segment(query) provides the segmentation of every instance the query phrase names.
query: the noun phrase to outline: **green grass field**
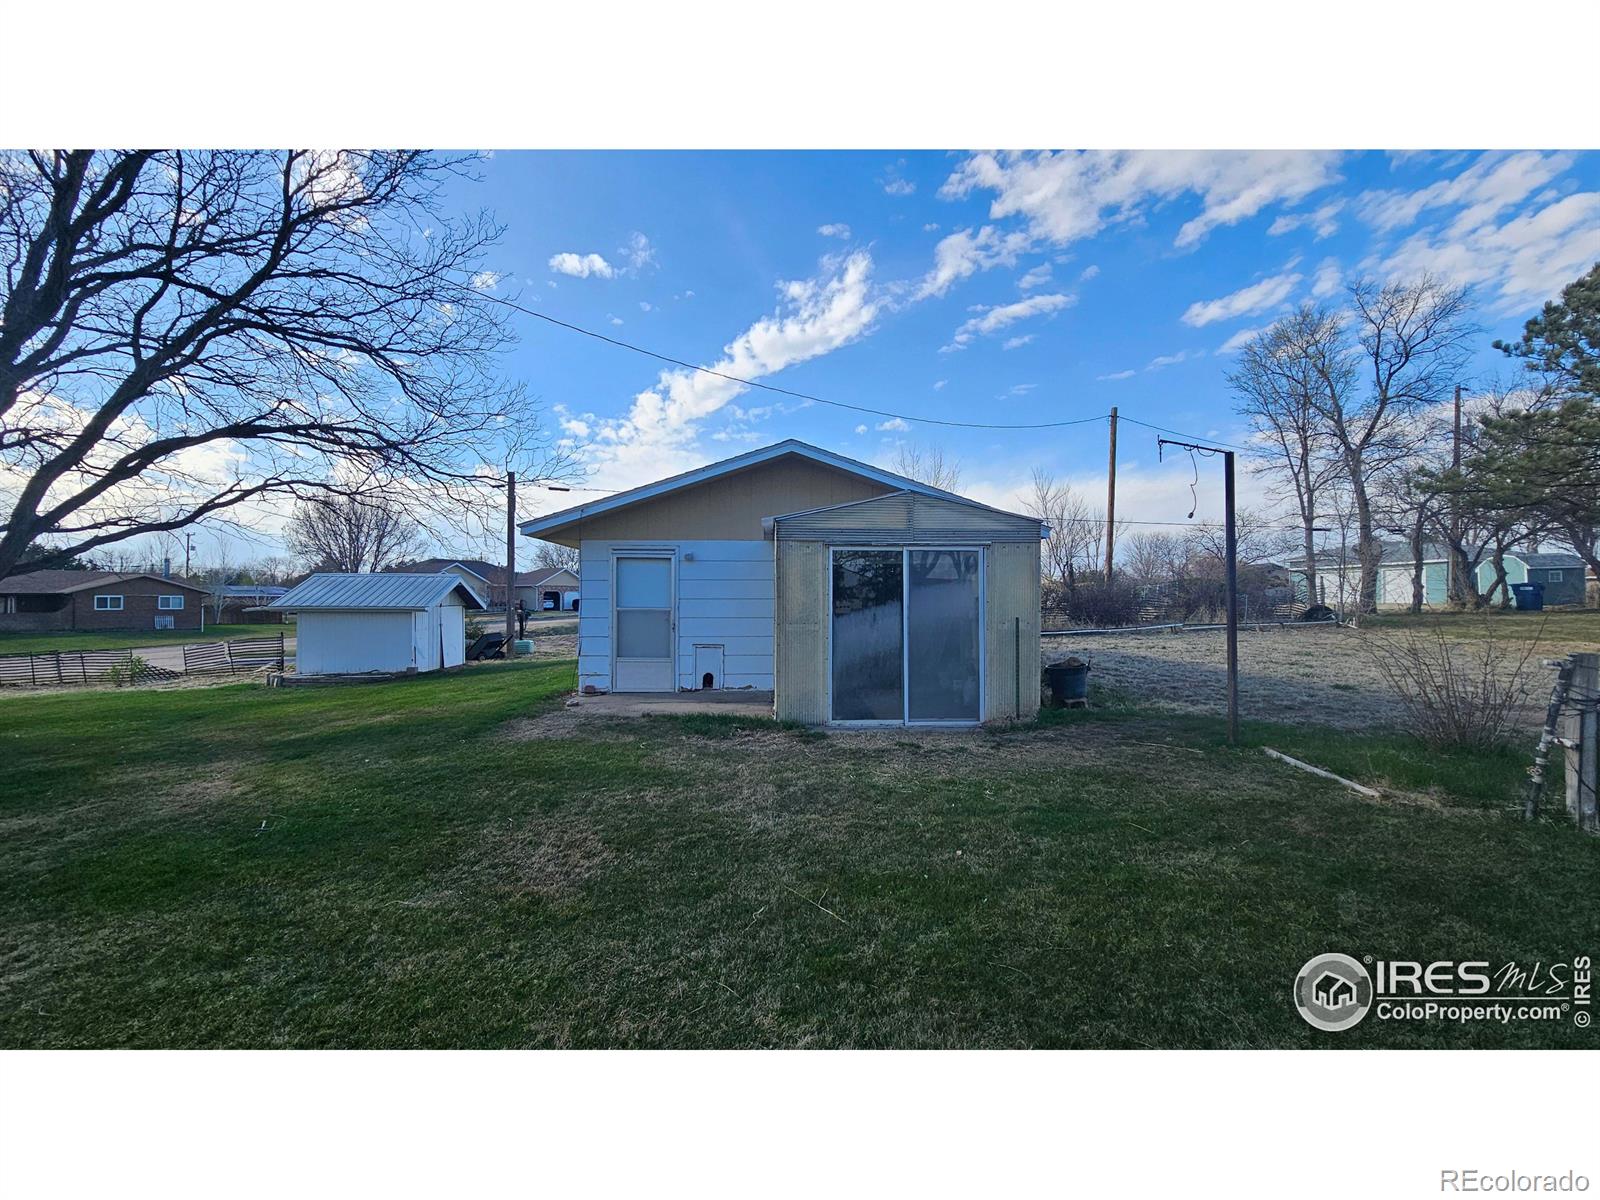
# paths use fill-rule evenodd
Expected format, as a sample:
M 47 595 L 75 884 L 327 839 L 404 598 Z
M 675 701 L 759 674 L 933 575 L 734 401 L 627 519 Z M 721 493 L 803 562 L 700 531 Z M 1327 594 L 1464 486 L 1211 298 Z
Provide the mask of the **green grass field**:
M 1443 630 L 1452 638 L 1469 639 L 1493 638 L 1520 641 L 1536 640 L 1551 645 L 1554 654 L 1559 646 L 1564 654 L 1569 645 L 1600 647 L 1600 609 L 1568 609 L 1530 612 L 1492 608 L 1481 611 L 1444 611 L 1418 614 L 1386 613 L 1360 617 L 1361 628 Z
M 281 632 L 290 637 L 294 636 L 295 625 L 235 624 L 208 625 L 204 631 L 185 630 L 105 631 L 72 631 L 41 633 L 0 632 L 0 657 L 11 654 L 25 654 L 104 649 L 117 649 L 168 644 L 191 643 L 276 635 Z
M 1512 753 L 1436 762 L 1407 740 L 1252 725 L 1245 748 L 1223 749 L 1218 722 L 1111 708 L 1048 715 L 1033 727 L 960 736 L 825 734 L 728 717 L 659 717 L 606 726 L 571 724 L 559 703 L 575 679 L 571 663 L 516 663 L 357 689 L 277 689 L 240 685 L 191 691 L 44 695 L 0 705 L 0 1045 L 11 1047 L 1150 1047 L 1595 1046 L 1595 1032 L 1563 1024 L 1409 1026 L 1369 1019 L 1347 1034 L 1315 1032 L 1290 1005 L 1293 976 L 1314 953 L 1549 962 L 1600 949 L 1600 844 L 1552 820 L 1525 825 L 1512 817 L 1524 761 Z M 1267 760 L 1262 741 L 1399 792 L 1375 803 Z

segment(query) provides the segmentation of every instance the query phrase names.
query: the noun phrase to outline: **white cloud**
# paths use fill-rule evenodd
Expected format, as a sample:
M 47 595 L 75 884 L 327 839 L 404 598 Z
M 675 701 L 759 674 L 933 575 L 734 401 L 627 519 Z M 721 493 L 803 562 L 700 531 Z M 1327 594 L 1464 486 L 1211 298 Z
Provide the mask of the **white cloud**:
M 1030 296 L 1011 304 L 996 306 L 974 306 L 975 317 L 970 318 L 959 327 L 948 345 L 942 348 L 942 353 L 963 349 L 977 337 L 993 334 L 1017 322 L 1034 316 L 1056 312 L 1075 304 L 1075 296 L 1053 293 Z
M 655 265 L 656 259 L 655 250 L 646 235 L 637 231 L 631 234 L 627 245 L 619 249 L 618 253 L 626 263 L 629 271 L 635 275 L 646 267 Z
M 1109 223 L 1141 217 L 1145 207 L 1193 193 L 1201 199 L 1201 212 L 1183 225 L 1173 243 L 1180 248 L 1197 244 L 1214 228 L 1248 219 L 1270 205 L 1296 201 L 1338 180 L 1336 153 L 1323 151 L 1086 151 L 1051 153 L 981 153 L 970 156 L 941 186 L 940 196 L 959 199 L 978 189 L 995 193 L 989 212 L 992 219 L 1019 216 L 1034 237 L 1060 246 L 1096 234 Z
M 1409 277 L 1428 271 L 1462 284 L 1480 287 L 1489 293 L 1493 310 L 1500 315 L 1512 315 L 1557 295 L 1562 287 L 1600 260 L 1600 191 L 1577 192 L 1541 206 L 1537 203 L 1498 224 L 1494 218 L 1465 229 L 1459 216 L 1446 227 L 1421 230 L 1388 252 L 1376 256 L 1376 267 L 1389 277 Z
M 1023 396 L 1034 390 L 1038 386 L 1034 383 L 1029 382 L 1014 385 L 1009 389 L 1007 394 L 1011 396 Z
M 947 384 L 949 380 L 941 379 L 934 382 L 933 389 L 936 391 L 942 390 Z
M 1193 302 L 1180 317 L 1185 324 L 1198 327 L 1218 321 L 1259 313 L 1274 307 L 1286 300 L 1302 277 L 1299 273 L 1287 272 L 1268 277 L 1228 295 L 1212 300 Z
M 639 301 L 638 303 L 639 307 L 642 312 L 648 312 L 653 311 L 653 306 L 650 302 L 644 301 Z
M 1005 234 L 993 226 L 985 226 L 977 230 L 961 229 L 943 238 L 936 244 L 934 265 L 918 286 L 913 299 L 943 296 L 952 285 L 980 270 L 985 270 L 997 265 L 1009 266 L 1014 264 L 1018 256 L 1029 244 L 1028 236 L 1021 232 Z
M 818 277 L 780 285 L 781 300 L 777 312 L 756 322 L 730 342 L 709 369 L 746 379 L 759 379 L 832 352 L 866 334 L 880 310 L 871 281 L 872 258 L 863 250 L 842 259 L 825 259 Z M 652 387 L 636 395 L 626 417 L 600 423 L 588 460 L 600 486 L 623 487 L 653 480 L 704 461 L 694 450 L 698 425 L 745 392 L 744 383 L 684 368 L 662 371 Z
M 858 435 L 864 434 L 868 432 L 868 426 L 864 424 L 859 424 L 854 428 L 854 432 Z
M 1086 282 L 1095 278 L 1100 274 L 1100 266 L 1091 264 L 1083 269 L 1079 275 L 1079 280 Z
M 1051 279 L 1052 271 L 1051 264 L 1043 263 L 1031 269 L 1017 280 L 1017 285 L 1020 290 L 1027 291 L 1043 285 Z
M 912 428 L 905 420 L 895 417 L 879 423 L 875 427 L 878 432 L 903 432 L 908 431 Z
M 1097 381 L 1118 381 L 1130 378 L 1137 374 L 1137 371 L 1133 369 L 1124 370 L 1097 376 Z
M 1009 338 L 1003 343 L 1002 350 L 1009 351 L 1019 348 L 1032 342 L 1036 339 L 1034 334 L 1028 334 Z
M 1280 236 L 1303 227 L 1311 228 L 1317 241 L 1337 234 L 1339 226 L 1336 217 L 1344 209 L 1346 201 L 1341 198 L 1329 202 L 1308 213 L 1284 214 L 1275 219 L 1267 231 L 1269 236 Z
M 608 314 L 609 323 L 614 326 L 621 326 L 624 324 L 624 320 L 612 314 Z
M 1192 352 L 1185 350 L 1173 354 L 1157 356 L 1148 363 L 1144 369 L 1146 371 L 1158 371 L 1168 366 L 1180 364 L 1194 357 L 1202 357 L 1204 352 Z
M 615 269 L 607 260 L 597 253 L 581 254 L 570 252 L 563 252 L 553 255 L 548 261 L 548 267 L 557 273 L 580 278 L 596 277 L 608 279 L 613 278 L 616 273 Z
M 883 182 L 883 188 L 886 194 L 899 197 L 908 196 L 915 192 L 916 186 L 914 182 L 900 178 L 892 178 Z
M 1228 338 L 1217 350 L 1217 354 L 1231 354 L 1242 348 L 1262 331 L 1257 328 L 1246 328 L 1238 331 Z
M 832 238 L 849 239 L 851 235 L 851 229 L 848 224 L 840 223 L 827 223 L 818 227 L 817 231 L 819 235 Z
M 927 223 L 924 223 L 922 227 L 923 232 L 935 232 L 940 228 L 940 224 L 936 222 L 931 222 Z
M 1337 293 L 1343 285 L 1343 273 L 1336 258 L 1328 257 L 1321 262 L 1313 275 L 1310 294 L 1316 299 L 1324 299 Z
M 473 289 L 483 291 L 491 291 L 496 289 L 500 280 L 505 277 L 499 273 L 491 271 L 482 271 L 473 275 L 470 281 L 470 285 Z
M 1424 212 L 1439 207 L 1462 208 L 1456 220 L 1459 233 L 1483 224 L 1553 180 L 1572 164 L 1572 156 L 1564 153 L 1545 154 L 1535 151 L 1484 154 L 1458 176 L 1415 191 L 1375 190 L 1364 192 L 1358 199 L 1360 217 L 1380 232 L 1388 232 L 1415 223 Z

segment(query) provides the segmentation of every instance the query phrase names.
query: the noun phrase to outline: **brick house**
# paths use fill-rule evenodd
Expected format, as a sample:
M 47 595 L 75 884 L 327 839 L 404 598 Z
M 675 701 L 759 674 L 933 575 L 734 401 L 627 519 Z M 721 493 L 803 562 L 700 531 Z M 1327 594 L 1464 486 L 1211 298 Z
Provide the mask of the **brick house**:
M 145 573 L 123 573 L 107 571 L 43 570 L 0 579 L 0 631 L 117 630 L 203 630 L 206 589 L 183 580 Z

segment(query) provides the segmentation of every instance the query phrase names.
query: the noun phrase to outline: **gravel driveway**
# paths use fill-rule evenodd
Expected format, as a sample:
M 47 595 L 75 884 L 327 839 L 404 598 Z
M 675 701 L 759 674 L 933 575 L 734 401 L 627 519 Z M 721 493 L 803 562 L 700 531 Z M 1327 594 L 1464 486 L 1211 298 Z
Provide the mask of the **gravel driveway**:
M 1355 728 L 1393 727 L 1405 722 L 1405 713 L 1359 641 L 1376 635 L 1334 626 L 1239 631 L 1240 712 L 1244 718 Z M 1178 709 L 1220 713 L 1226 710 L 1225 634 L 1222 630 L 1045 638 L 1041 658 L 1046 664 L 1074 656 L 1091 663 L 1090 685 L 1113 685 L 1137 701 L 1153 701 Z M 1537 668 L 1537 659 L 1555 652 L 1553 648 L 1539 654 L 1532 665 L 1533 706 L 1524 712 L 1524 720 L 1539 724 L 1550 672 Z

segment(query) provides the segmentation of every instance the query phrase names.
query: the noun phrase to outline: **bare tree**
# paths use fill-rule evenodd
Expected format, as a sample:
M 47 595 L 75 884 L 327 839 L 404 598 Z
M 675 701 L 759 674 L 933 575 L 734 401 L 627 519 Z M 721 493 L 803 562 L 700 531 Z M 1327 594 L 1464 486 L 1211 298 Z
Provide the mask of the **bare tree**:
M 1159 531 L 1141 531 L 1128 537 L 1117 552 L 1122 572 L 1135 582 L 1145 584 L 1166 582 L 1179 577 L 1186 554 L 1183 538 Z
M 1469 292 L 1426 275 L 1414 281 L 1379 284 L 1359 279 L 1349 290 L 1353 310 L 1350 319 L 1356 346 L 1320 360 L 1328 386 L 1317 393 L 1317 406 L 1343 463 L 1342 478 L 1355 508 L 1360 568 L 1358 603 L 1360 611 L 1375 611 L 1377 568 L 1381 550 L 1371 492 L 1374 478 L 1403 460 L 1410 449 L 1410 418 L 1449 393 L 1476 328 L 1469 319 Z M 1347 367 L 1346 353 L 1355 355 L 1364 382 L 1352 390 L 1333 385 Z
M 534 567 L 541 569 L 565 569 L 576 575 L 579 569 L 580 555 L 577 549 L 559 545 L 551 542 L 539 541 L 534 550 Z
M 420 528 L 399 507 L 372 497 L 324 497 L 301 502 L 295 509 L 286 528 L 286 540 L 292 551 L 311 567 L 349 573 L 374 572 L 416 555 L 423 542 Z
M 1094 568 L 1102 559 L 1101 551 L 1105 534 L 1105 515 L 1064 482 L 1058 482 L 1050 471 L 1037 467 L 1033 473 L 1033 489 L 1022 505 L 1025 512 L 1049 526 L 1049 535 L 1043 546 L 1042 570 L 1046 579 L 1071 593 L 1077 591 L 1079 571 Z
M 1339 318 L 1324 308 L 1307 304 L 1251 340 L 1242 350 L 1237 367 L 1227 378 L 1241 400 L 1239 411 L 1248 418 L 1264 447 L 1256 459 L 1259 468 L 1293 496 L 1301 527 L 1308 595 L 1317 595 L 1315 531 L 1318 523 L 1318 501 L 1344 468 L 1321 414 L 1338 407 L 1340 398 L 1349 392 L 1354 379 L 1354 359 L 1344 350 Z
M 509 339 L 479 260 L 500 231 L 485 215 L 454 222 L 437 209 L 440 185 L 472 161 L 408 151 L 38 151 L 0 156 L 0 481 L 0 577 L 16 569 L 30 545 L 49 544 L 55 553 L 26 560 L 34 570 L 147 533 L 171 530 L 288 497 L 377 495 L 402 480 L 415 488 L 416 508 L 486 503 L 504 465 L 548 479 L 566 470 L 566 456 L 545 438 L 524 392 L 493 377 L 492 360 Z
M 947 459 L 942 450 L 936 447 L 924 447 L 902 443 L 897 450 L 892 469 L 896 473 L 940 490 L 953 491 L 959 486 L 961 471 L 959 462 L 952 457 Z

